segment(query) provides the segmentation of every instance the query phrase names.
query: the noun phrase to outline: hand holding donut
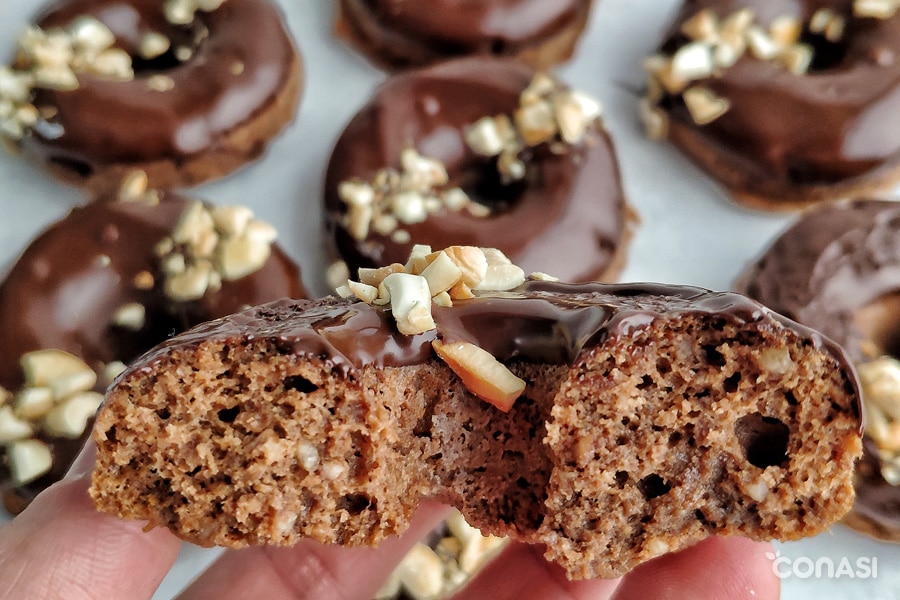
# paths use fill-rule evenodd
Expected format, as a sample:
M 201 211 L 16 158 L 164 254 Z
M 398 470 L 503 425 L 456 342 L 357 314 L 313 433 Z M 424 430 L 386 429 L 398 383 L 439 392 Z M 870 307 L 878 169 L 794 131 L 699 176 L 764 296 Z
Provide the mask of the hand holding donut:
M 87 492 L 93 461 L 92 448 L 79 457 L 66 479 L 41 494 L 24 513 L 0 530 L 0 578 L 5 598 L 64 597 L 76 600 L 149 599 L 174 562 L 182 542 L 165 530 L 142 531 L 142 523 L 122 520 L 96 512 Z M 701 597 L 711 600 L 776 600 L 780 589 L 766 553 L 771 551 L 770 545 L 737 538 L 712 538 L 686 551 L 656 559 L 619 580 L 601 580 L 573 583 L 540 557 L 540 551 L 513 543 L 457 597 L 529 600 L 534 599 L 628 599 Z M 444 512 L 438 505 L 422 505 L 407 535 L 386 540 L 378 549 L 346 549 L 304 542 L 291 549 L 258 548 L 227 552 L 177 597 L 183 600 L 214 597 L 223 600 L 264 597 L 273 600 L 301 598 L 369 600 L 407 550 L 439 520 Z

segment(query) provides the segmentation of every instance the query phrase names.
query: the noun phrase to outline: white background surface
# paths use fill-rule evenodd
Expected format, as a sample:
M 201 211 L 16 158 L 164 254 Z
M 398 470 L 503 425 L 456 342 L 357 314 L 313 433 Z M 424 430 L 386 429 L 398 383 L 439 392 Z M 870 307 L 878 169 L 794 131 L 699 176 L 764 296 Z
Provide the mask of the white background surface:
M 676 0 L 600 0 L 574 61 L 559 71 L 563 79 L 603 100 L 606 122 L 617 144 L 627 194 L 642 219 L 633 241 L 622 281 L 655 281 L 690 284 L 716 289 L 728 289 L 738 272 L 794 217 L 753 212 L 731 205 L 718 188 L 670 147 L 643 139 L 636 115 L 636 95 L 642 84 L 641 60 L 653 47 L 676 5 Z M 224 180 L 197 189 L 195 194 L 218 203 L 244 203 L 254 208 L 257 214 L 278 226 L 281 242 L 302 266 L 306 283 L 313 292 L 324 293 L 320 200 L 324 171 L 331 147 L 344 125 L 385 76 L 332 37 L 334 3 L 330 0 L 281 0 L 289 26 L 303 52 L 306 69 L 306 89 L 297 122 L 274 143 L 264 159 Z M 838 525 L 831 533 L 801 542 L 777 545 L 780 555 L 794 559 L 831 557 L 836 563 L 842 558 L 877 557 L 877 578 L 867 580 L 789 577 L 782 582 L 784 599 L 826 598 L 886 600 L 900 598 L 900 546 L 876 542 Z M 0 151 L 0 264 L 7 264 L 40 231 L 82 200 L 78 192 L 53 182 L 40 170 Z M 0 0 L 0 57 L 11 54 L 15 37 L 41 4 L 41 0 Z M 157 597 L 170 599 L 215 552 L 187 548 Z

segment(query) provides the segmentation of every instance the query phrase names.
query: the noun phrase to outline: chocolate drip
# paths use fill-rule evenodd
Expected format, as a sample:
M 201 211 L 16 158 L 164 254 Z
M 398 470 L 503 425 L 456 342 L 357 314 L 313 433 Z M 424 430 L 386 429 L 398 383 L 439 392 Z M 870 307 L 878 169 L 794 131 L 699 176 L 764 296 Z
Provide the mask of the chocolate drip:
M 608 134 L 599 127 L 589 132 L 586 142 L 556 154 L 545 144 L 532 149 L 524 182 L 501 185 L 494 160 L 475 154 L 464 141 L 464 129 L 483 117 L 513 113 L 519 103 L 519 97 L 534 75 L 533 69 L 514 62 L 483 58 L 465 59 L 397 76 L 386 82 L 349 124 L 334 148 L 326 177 L 325 200 L 328 227 L 334 248 L 355 273 L 356 268 L 406 262 L 413 244 L 429 244 L 438 249 L 458 244 L 498 248 L 528 272 L 543 271 L 567 280 L 581 281 L 597 278 L 612 268 L 619 246 L 625 242 L 625 208 L 617 162 Z M 450 186 L 460 186 L 474 199 L 494 210 L 490 216 L 481 219 L 463 211 L 442 210 L 421 223 L 403 226 L 411 235 L 410 243 L 397 243 L 373 230 L 363 241 L 355 240 L 339 222 L 346 207 L 337 192 L 340 182 L 355 179 L 370 181 L 383 167 L 398 167 L 402 151 L 409 147 L 444 163 L 450 176 Z

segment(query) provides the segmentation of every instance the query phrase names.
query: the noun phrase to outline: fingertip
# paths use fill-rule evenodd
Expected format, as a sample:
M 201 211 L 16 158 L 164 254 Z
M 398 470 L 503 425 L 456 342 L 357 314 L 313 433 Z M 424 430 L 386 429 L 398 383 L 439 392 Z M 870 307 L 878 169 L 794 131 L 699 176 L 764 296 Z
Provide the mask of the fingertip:
M 703 541 L 692 547 L 679 552 L 666 555 L 637 567 L 625 577 L 613 598 L 617 600 L 629 600 L 651 598 L 662 600 L 693 598 L 703 598 L 707 600 L 777 600 L 780 595 L 780 584 L 769 557 L 775 555 L 771 544 L 737 537 L 714 537 Z

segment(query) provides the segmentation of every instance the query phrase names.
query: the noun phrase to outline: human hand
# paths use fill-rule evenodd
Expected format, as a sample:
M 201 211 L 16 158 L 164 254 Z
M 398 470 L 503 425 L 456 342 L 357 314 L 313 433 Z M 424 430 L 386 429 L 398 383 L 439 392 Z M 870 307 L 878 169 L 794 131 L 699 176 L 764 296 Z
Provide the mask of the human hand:
M 141 522 L 122 520 L 96 511 L 87 493 L 94 458 L 91 448 L 79 457 L 66 479 L 45 491 L 13 522 L 0 529 L 0 599 L 65 598 L 69 600 L 137 600 L 150 598 L 176 559 L 182 542 L 166 530 L 143 531 Z M 635 599 L 776 600 L 780 586 L 764 553 L 771 552 L 771 545 L 738 538 L 711 538 L 689 549 L 650 561 L 620 579 L 569 582 L 560 568 L 545 561 L 539 549 L 521 544 L 509 544 L 456 598 L 490 598 L 494 600 L 626 600 Z M 407 534 L 386 540 L 377 549 L 332 547 L 308 541 L 289 548 L 261 547 L 226 552 L 177 597 L 181 600 L 213 598 L 217 600 L 260 599 L 369 600 L 410 547 L 440 521 L 446 510 L 435 504 L 422 504 Z

